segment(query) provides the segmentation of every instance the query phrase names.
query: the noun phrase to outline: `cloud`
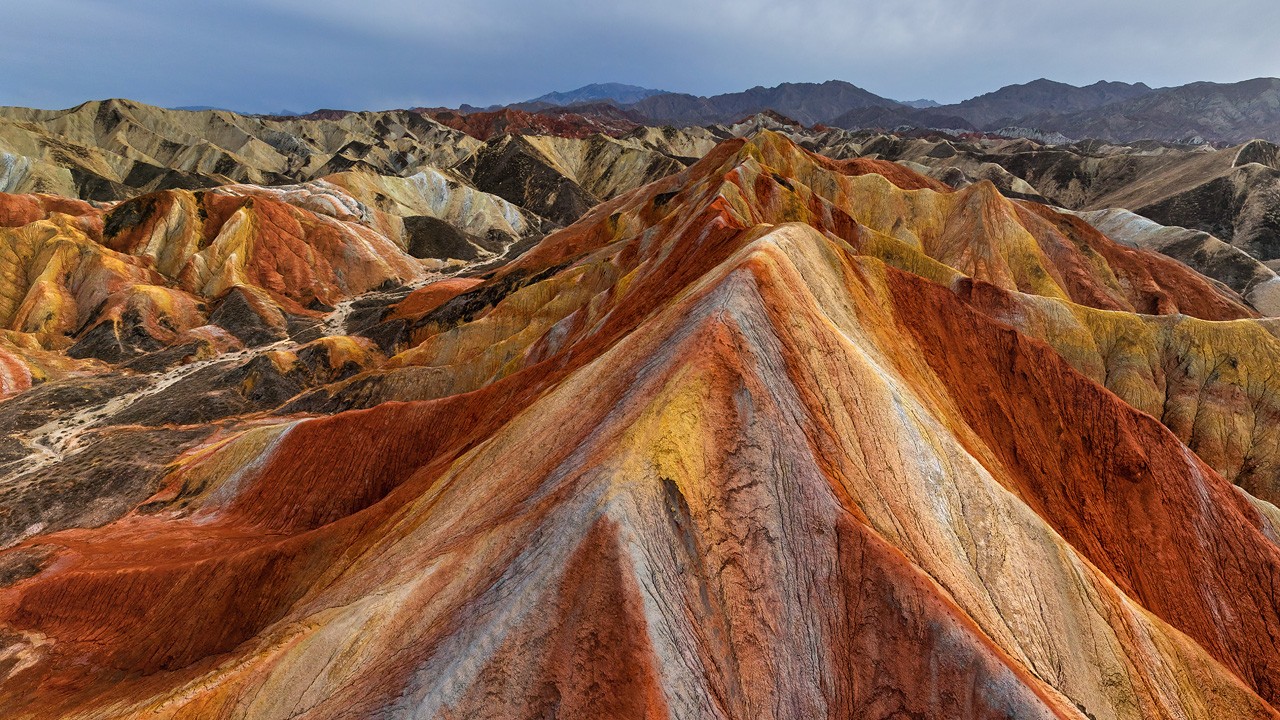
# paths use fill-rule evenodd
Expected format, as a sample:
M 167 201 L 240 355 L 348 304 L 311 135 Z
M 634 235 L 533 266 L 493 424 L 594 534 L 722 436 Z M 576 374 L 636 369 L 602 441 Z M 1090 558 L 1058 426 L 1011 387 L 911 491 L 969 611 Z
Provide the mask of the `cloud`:
M 1280 64 L 1280 49 L 1256 28 L 1280 27 L 1280 5 L 1270 0 L 1221 0 L 1209 14 L 1187 0 L 1075 0 L 1071 3 L 1003 0 L 834 1 L 783 3 L 767 0 L 653 0 L 646 2 L 459 0 L 199 0 L 177 3 L 166 0 L 44 0 L 7 9 L 6 38 L 0 50 L 8 81 L 0 90 L 0 102 L 62 108 L 92 98 L 123 96 L 164 105 L 207 104 L 253 111 L 326 107 L 368 108 L 514 101 L 591 82 L 618 81 L 706 95 L 787 81 L 847 80 L 889 97 L 955 100 L 1043 76 L 1078 84 L 1109 78 L 1165 85 L 1199 80 L 1232 81 L 1273 73 Z

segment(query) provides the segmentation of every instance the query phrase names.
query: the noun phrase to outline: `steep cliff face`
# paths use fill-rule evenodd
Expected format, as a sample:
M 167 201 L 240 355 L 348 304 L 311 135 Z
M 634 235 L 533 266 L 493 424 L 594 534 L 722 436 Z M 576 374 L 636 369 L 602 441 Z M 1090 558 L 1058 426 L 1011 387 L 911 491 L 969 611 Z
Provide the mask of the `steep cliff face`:
M 1002 196 L 989 182 L 955 190 L 890 162 L 823 159 L 772 132 L 722 143 L 693 166 L 605 202 L 504 266 L 463 277 L 426 276 L 412 287 L 345 298 L 373 284 L 337 286 L 317 340 L 222 352 L 161 376 L 115 371 L 46 383 L 0 404 L 12 451 L 0 567 L 0 710 L 9 717 L 462 717 L 1275 718 L 1280 689 L 1278 521 L 1261 458 L 1272 458 L 1277 416 L 1270 409 L 1273 328 L 1232 291 L 1159 254 L 1115 243 L 1083 220 Z M 155 245 L 103 230 L 101 256 L 152 274 L 190 266 L 180 232 Z M 208 223 L 269 201 L 294 214 L 299 204 L 243 189 L 206 197 Z M 84 426 L 40 414 L 59 390 L 89 409 Z M 245 283 L 241 305 L 293 295 L 312 285 Z M 90 472 L 110 461 L 131 463 L 113 485 Z M 1252 422 L 1246 463 L 1234 429 Z M 40 429 L 61 423 L 72 432 L 68 444 Z M 127 408 L 92 401 L 132 392 Z M 288 236 L 312 249 L 323 244 L 305 232 Z

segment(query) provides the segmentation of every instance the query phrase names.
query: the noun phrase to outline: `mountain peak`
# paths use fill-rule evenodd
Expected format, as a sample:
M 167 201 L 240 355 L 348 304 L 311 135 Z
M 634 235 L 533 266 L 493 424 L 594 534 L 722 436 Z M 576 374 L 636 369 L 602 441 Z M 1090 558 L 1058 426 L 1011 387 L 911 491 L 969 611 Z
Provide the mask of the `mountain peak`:
M 652 96 L 666 94 L 667 91 L 620 83 L 591 83 L 570 91 L 560 91 L 548 93 L 521 104 L 543 103 L 562 106 L 587 102 L 612 101 L 624 104 L 630 104 Z
M 632 109 L 656 122 L 675 124 L 707 124 L 732 123 L 746 117 L 770 110 L 809 126 L 830 121 L 854 108 L 877 107 L 903 107 L 899 104 L 843 80 L 829 80 L 819 83 L 810 82 L 782 83 L 772 87 L 756 86 L 744 91 L 705 97 L 670 94 L 647 98 L 633 105 Z
M 1273 530 L 1280 525 L 1280 340 L 1243 299 L 1141 240 L 1148 222 L 1119 244 L 1093 220 L 1048 206 L 1046 182 L 1084 192 L 1155 185 L 1198 213 L 1221 206 L 1221 178 L 1249 180 L 1267 205 L 1246 198 L 1239 217 L 1264 218 L 1280 149 L 1259 142 L 1228 152 L 1063 149 L 1040 154 L 1029 141 L 803 130 L 779 115 L 890 102 L 842 82 L 782 85 L 710 98 L 651 96 L 652 108 L 717 114 L 766 107 L 741 127 L 636 128 L 622 138 L 569 136 L 588 105 L 470 114 L 427 108 L 289 120 L 101 102 L 69 114 L 0 111 L 6 153 L 1 160 L 0 219 L 0 464 L 9 488 L 0 494 L 0 704 L 6 717 L 314 717 L 748 717 L 758 708 L 788 717 L 1102 718 L 1171 717 L 1276 720 L 1280 699 L 1280 557 Z M 1252 288 L 1277 280 L 1267 267 L 1229 273 Z M 423 118 L 488 125 L 485 141 Z M 1202 192 L 1189 197 L 1180 157 L 1200 167 Z M 1109 86 L 1062 91 L 1082 104 L 1115 92 Z M 1186 231 L 1162 226 L 1160 241 L 1187 248 Z M 593 118 L 625 120 L 628 110 L 605 104 Z M 1054 84 L 1026 103 L 1056 101 Z

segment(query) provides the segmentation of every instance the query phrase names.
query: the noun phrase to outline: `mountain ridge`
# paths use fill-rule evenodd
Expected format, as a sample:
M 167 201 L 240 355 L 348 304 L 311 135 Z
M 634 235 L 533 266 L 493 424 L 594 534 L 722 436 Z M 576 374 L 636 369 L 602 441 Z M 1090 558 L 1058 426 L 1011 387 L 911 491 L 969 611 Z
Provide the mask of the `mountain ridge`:
M 1010 133 L 1020 137 L 1061 138 L 1068 142 L 1087 139 L 1129 143 L 1143 141 L 1237 144 L 1256 138 L 1280 143 L 1280 78 L 1260 78 L 1232 83 L 1193 82 L 1185 85 L 1153 89 L 1146 84 L 1102 81 L 1080 87 L 1043 78 L 1015 84 L 956 103 L 938 104 L 932 101 L 897 102 L 838 79 L 819 83 L 786 83 L 709 96 L 655 90 L 617 83 L 598 83 L 564 93 L 551 93 L 529 101 L 481 109 L 464 104 L 459 109 L 431 108 L 427 111 L 462 116 L 511 113 L 568 117 L 574 115 L 607 117 L 606 105 L 615 105 L 628 122 L 647 125 L 727 125 L 769 110 L 811 127 L 819 125 L 843 128 L 892 130 L 902 128 L 967 132 Z M 332 120 L 359 113 L 353 111 L 321 110 L 301 115 L 257 116 L 275 119 Z M 504 122 L 518 128 L 543 121 L 513 120 Z M 68 112 L 4 108 L 6 112 L 51 113 Z
M 1277 335 L 1238 296 L 1164 256 L 1116 243 L 1079 218 L 1002 194 L 986 179 L 957 189 L 885 159 L 824 157 L 765 127 L 710 147 L 697 162 L 605 201 L 496 268 L 441 265 L 403 253 L 392 273 L 417 277 L 403 287 L 367 271 L 356 288 L 322 282 L 318 295 L 274 336 L 258 338 L 273 289 L 307 301 L 305 283 L 279 283 L 269 269 L 322 267 L 341 280 L 372 260 L 361 240 L 402 245 L 333 186 L 173 191 L 111 207 L 6 195 L 4 240 L 22 240 L 8 283 L 45 276 L 48 290 L 24 318 L 95 312 L 97 288 L 126 294 L 132 301 L 102 306 L 118 327 L 160 328 L 185 317 L 211 345 L 219 327 L 250 339 L 168 372 L 87 363 L 5 400 L 0 462 L 13 476 L 0 522 L 0 619 L 6 652 L 20 659 L 0 680 L 0 709 L 7 717 L 152 715 L 169 718 L 516 717 L 752 717 L 758 708 L 784 708 L 779 717 L 1150 718 L 1275 718 L 1280 695 L 1279 606 L 1268 579 L 1280 576 L 1273 473 L 1240 474 L 1239 452 L 1217 429 L 1260 421 L 1258 459 L 1275 446 Z M 195 288 L 217 264 L 186 256 L 245 250 L 243 285 L 209 288 L 208 305 L 162 301 L 160 289 Z M 0 368 L 45 359 L 9 338 L 31 336 L 20 328 L 3 337 Z M 501 136 L 491 152 L 552 153 L 550 138 Z M 126 272 L 125 281 L 80 284 L 82 276 Z M 84 332 L 70 319 L 36 340 Z M 98 253 L 31 251 L 70 244 Z M 294 262 L 314 251 L 327 264 Z
M 771 87 L 757 86 L 743 91 L 706 97 L 674 93 L 656 96 L 631 104 L 629 108 L 657 122 L 676 124 L 703 124 L 728 123 L 770 109 L 807 125 L 820 124 L 835 114 L 854 107 L 895 106 L 899 104 L 844 81 L 830 80 L 822 83 L 784 83 Z
M 666 91 L 619 83 L 612 82 L 608 83 L 593 83 L 568 91 L 548 93 L 516 105 L 544 103 L 560 106 L 564 106 L 603 101 L 612 101 L 622 104 L 630 104 L 649 97 L 669 93 Z

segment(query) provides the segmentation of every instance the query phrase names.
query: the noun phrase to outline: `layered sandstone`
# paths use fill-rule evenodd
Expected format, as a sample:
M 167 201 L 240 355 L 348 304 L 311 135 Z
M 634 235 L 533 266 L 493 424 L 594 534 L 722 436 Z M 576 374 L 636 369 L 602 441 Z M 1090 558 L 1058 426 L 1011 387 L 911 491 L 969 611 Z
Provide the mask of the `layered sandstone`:
M 162 375 L 111 369 L 42 384 L 0 404 L 8 438 L 28 444 L 8 454 L 0 575 L 0 709 L 9 717 L 584 717 L 1275 718 L 1280 697 L 1280 608 L 1271 589 L 1280 569 L 1272 477 L 1274 330 L 1240 295 L 1164 255 L 1117 243 L 1080 218 L 1003 195 L 988 181 L 957 189 L 883 160 L 828 160 L 770 131 L 722 143 L 694 165 L 608 200 L 504 265 L 470 264 L 455 278 L 414 260 L 386 226 L 360 219 L 332 193 L 368 197 L 369 178 L 351 175 L 323 186 L 158 194 L 116 231 L 115 214 L 48 212 L 44 200 L 20 200 L 22 248 L 49 234 L 83 265 L 37 265 L 52 275 L 117 285 L 158 307 L 211 301 L 199 257 L 218 244 L 238 278 L 226 316 L 313 312 L 318 337 L 224 346 Z M 56 397 L 88 408 L 83 426 L 43 412 Z M 332 271 L 289 274 L 301 253 L 325 259 Z M 565 167 L 573 157 L 535 140 L 524 145 Z M 52 343 L 68 324 L 61 320 L 23 336 Z M 184 310 L 140 316 L 180 324 Z M 76 283 L 59 282 L 80 314 Z

